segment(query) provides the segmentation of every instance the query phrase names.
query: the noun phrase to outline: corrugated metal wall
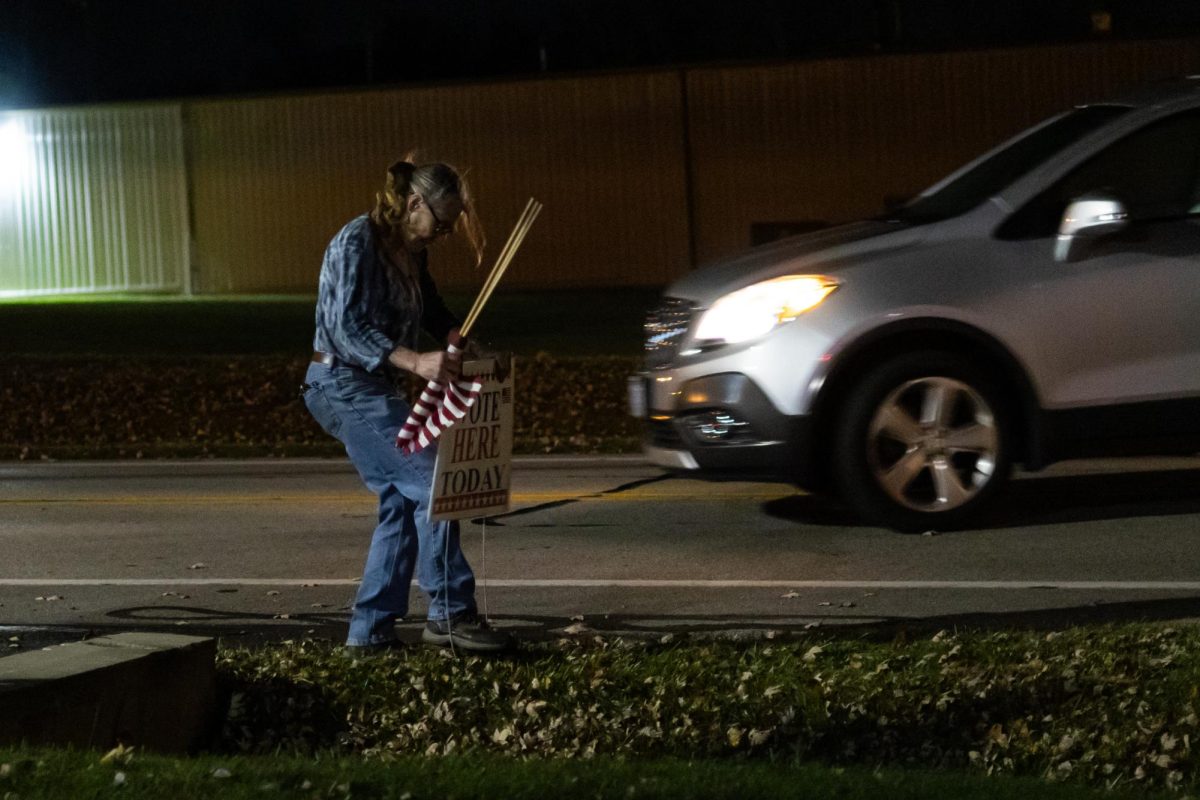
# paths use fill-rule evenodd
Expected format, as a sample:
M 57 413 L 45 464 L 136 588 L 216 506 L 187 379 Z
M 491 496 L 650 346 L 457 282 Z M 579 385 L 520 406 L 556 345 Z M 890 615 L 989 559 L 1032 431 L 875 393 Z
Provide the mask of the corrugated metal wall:
M 196 289 L 204 292 L 314 290 L 323 249 L 339 225 L 370 208 L 387 166 L 413 146 L 424 146 L 420 160 L 444 159 L 466 169 L 492 244 L 490 257 L 498 251 L 529 196 L 536 196 L 546 207 L 505 278 L 505 286 L 558 287 L 600 285 L 661 284 L 688 268 L 688 251 L 680 80 L 673 72 L 187 104 L 186 111 L 194 216 Z M 478 287 L 486 273 L 476 271 L 465 247 L 451 240 L 436 245 L 437 279 L 442 287 Z
M 546 207 L 505 279 L 506 287 L 564 287 L 665 284 L 691 267 L 748 245 L 752 223 L 846 220 L 880 211 L 886 195 L 911 195 L 975 154 L 1051 112 L 1148 79 L 1180 74 L 1200 68 L 1200 41 L 1159 41 L 827 60 L 771 66 L 729 67 L 266 98 L 0 114 L 0 149 L 28 157 L 0 159 L 0 294 L 147 289 L 205 292 L 313 292 L 324 247 L 339 225 L 370 207 L 387 165 L 416 145 L 422 160 L 444 159 L 467 169 L 495 254 L 530 194 Z M 475 288 L 481 280 L 461 242 L 437 244 L 435 273 L 443 288 Z
M 971 158 L 1036 121 L 1076 103 L 1097 99 L 1137 82 L 1185 73 L 1200 66 L 1200 43 L 1175 41 L 1167 42 L 1116 43 L 941 54 L 922 54 L 809 62 L 777 66 L 689 70 L 687 80 L 695 212 L 696 256 L 703 263 L 749 245 L 752 222 L 819 220 L 833 223 L 882 212 L 886 195 L 911 196 Z
M 124 290 L 186 290 L 187 236 L 186 187 L 180 118 L 177 106 L 147 106 L 0 113 L 0 147 L 3 151 L 0 181 L 0 296 Z

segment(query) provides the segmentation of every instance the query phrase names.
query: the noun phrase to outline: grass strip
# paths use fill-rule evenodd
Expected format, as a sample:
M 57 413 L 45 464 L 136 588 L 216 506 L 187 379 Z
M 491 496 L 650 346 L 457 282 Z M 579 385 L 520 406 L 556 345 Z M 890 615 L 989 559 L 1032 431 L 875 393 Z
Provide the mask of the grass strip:
M 843 765 L 885 765 L 1033 776 L 1102 787 L 1195 788 L 1200 769 L 1197 697 L 1200 680 L 1200 629 L 1143 625 L 1073 629 L 1059 633 L 989 631 L 936 634 L 881 643 L 843 634 L 804 635 L 794 641 L 636 641 L 595 637 L 529 644 L 505 658 L 454 657 L 420 647 L 375 658 L 354 657 L 325 642 L 295 641 L 264 649 L 222 649 L 218 666 L 233 699 L 220 746 L 234 752 L 318 752 L 330 749 L 382 757 L 401 754 L 451 755 L 485 753 L 563 758 L 748 758 Z
M 595 798 L 619 800 L 634 798 L 787 798 L 855 800 L 915 800 L 936 797 L 989 800 L 1072 800 L 1147 797 L 1146 793 L 1101 790 L 1018 778 L 896 769 L 832 768 L 815 765 L 786 765 L 757 762 L 684 761 L 675 759 L 615 760 L 518 759 L 494 756 L 400 757 L 386 761 L 324 755 L 315 758 L 223 756 L 177 758 L 126 751 L 104 756 L 84 751 L 24 748 L 0 750 L 0 797 L 24 800 L 74 798 L 290 798 L 373 798 L 401 800 L 495 798 L 540 800 L 550 797 Z

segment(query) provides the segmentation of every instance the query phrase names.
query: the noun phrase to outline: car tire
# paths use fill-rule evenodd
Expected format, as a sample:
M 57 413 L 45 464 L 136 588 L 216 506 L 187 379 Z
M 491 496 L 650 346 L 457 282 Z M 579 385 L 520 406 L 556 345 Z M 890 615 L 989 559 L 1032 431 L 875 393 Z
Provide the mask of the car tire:
M 952 352 L 926 351 L 903 354 L 876 365 L 851 388 L 834 432 L 833 470 L 841 498 L 864 519 L 906 532 L 961 528 L 974 518 L 1003 485 L 1011 472 L 1012 426 L 996 381 L 964 357 Z

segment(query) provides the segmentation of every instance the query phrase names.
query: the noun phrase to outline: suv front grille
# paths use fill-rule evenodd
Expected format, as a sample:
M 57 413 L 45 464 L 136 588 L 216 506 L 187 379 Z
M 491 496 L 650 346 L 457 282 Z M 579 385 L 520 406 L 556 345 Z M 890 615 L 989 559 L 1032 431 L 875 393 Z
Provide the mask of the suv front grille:
M 651 368 L 663 366 L 671 362 L 677 352 L 679 344 L 689 325 L 694 311 L 694 304 L 690 301 L 678 298 L 665 297 L 660 305 L 648 314 L 644 327 L 646 365 Z

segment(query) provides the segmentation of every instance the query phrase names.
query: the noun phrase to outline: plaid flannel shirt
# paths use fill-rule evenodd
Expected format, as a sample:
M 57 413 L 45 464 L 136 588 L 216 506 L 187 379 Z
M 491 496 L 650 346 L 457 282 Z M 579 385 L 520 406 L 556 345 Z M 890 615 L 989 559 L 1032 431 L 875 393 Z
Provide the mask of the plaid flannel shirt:
M 451 329 L 459 326 L 459 320 L 446 308 L 428 271 L 426 251 L 417 255 L 418 279 L 415 293 L 397 273 L 377 247 L 369 216 L 364 214 L 349 222 L 334 236 L 325 253 L 320 275 L 313 345 L 314 350 L 330 353 L 342 361 L 373 372 L 385 365 L 389 354 L 398 346 L 417 350 L 420 330 L 424 330 L 442 344 Z

